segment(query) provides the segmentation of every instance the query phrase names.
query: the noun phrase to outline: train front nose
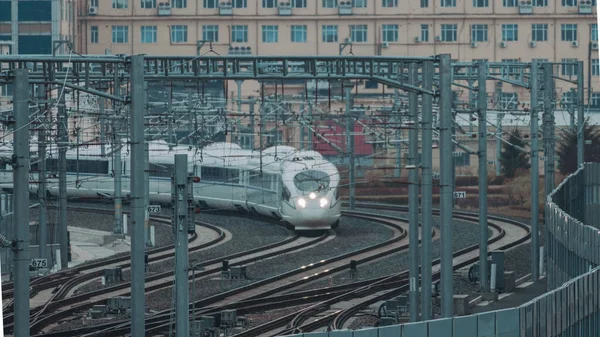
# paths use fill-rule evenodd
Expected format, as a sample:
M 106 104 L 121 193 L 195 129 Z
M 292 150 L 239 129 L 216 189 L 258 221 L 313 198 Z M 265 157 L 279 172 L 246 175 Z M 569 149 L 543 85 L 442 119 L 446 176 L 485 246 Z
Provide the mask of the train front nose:
M 324 197 L 317 197 L 313 198 L 308 197 L 304 198 L 299 198 L 296 202 L 296 217 L 295 221 L 297 222 L 296 227 L 298 229 L 327 229 L 331 228 L 332 223 L 338 219 L 334 216 L 332 216 L 332 211 L 330 207 L 330 201 Z

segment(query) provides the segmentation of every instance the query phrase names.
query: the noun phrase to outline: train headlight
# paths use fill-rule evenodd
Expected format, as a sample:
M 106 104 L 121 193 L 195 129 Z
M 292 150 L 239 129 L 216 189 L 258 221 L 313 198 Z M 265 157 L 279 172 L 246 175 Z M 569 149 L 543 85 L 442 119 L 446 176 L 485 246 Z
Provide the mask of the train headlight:
M 322 208 L 326 207 L 327 203 L 328 205 L 328 200 L 325 198 L 321 198 L 320 201 L 320 207 Z
M 299 198 L 298 201 L 298 205 L 303 208 L 307 207 L 306 206 L 306 200 L 302 198 Z
M 312 191 L 309 195 L 310 200 L 311 199 L 315 199 L 316 198 L 316 194 L 313 192 Z

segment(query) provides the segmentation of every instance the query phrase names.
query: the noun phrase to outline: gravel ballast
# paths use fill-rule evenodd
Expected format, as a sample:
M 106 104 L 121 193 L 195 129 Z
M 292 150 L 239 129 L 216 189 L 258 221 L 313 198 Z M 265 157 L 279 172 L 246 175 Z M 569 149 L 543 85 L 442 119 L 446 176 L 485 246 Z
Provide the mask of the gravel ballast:
M 202 299 L 237 287 L 255 282 L 259 280 L 277 275 L 323 259 L 329 258 L 360 249 L 367 246 L 390 239 L 393 234 L 392 229 L 380 224 L 358 219 L 343 217 L 341 224 L 336 230 L 336 238 L 326 244 L 318 245 L 300 252 L 287 254 L 262 261 L 247 266 L 247 280 L 238 280 L 204 279 L 196 281 L 196 299 Z M 164 289 L 146 296 L 148 307 L 158 311 L 171 308 L 172 289 Z

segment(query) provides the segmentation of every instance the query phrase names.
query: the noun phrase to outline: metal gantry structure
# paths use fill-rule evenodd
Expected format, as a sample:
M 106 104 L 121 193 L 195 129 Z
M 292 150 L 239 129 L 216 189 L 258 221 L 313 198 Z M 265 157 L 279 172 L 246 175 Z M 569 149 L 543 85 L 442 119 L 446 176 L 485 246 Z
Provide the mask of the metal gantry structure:
M 107 120 L 112 122 L 111 152 L 116 164 L 114 172 L 115 233 L 123 234 L 120 151 L 124 137 L 131 150 L 131 189 L 132 213 L 131 229 L 132 301 L 132 335 L 143 335 L 145 310 L 144 283 L 145 272 L 144 253 L 149 235 L 147 228 L 147 150 L 148 130 L 144 126 L 155 117 L 148 113 L 144 83 L 166 81 L 191 81 L 236 80 L 240 89 L 243 80 L 323 80 L 332 81 L 371 80 L 408 93 L 407 113 L 409 134 L 408 165 L 403 168 L 409 170 L 410 294 L 410 317 L 412 321 L 433 319 L 431 301 L 432 221 L 432 155 L 433 133 L 439 133 L 440 155 L 441 283 L 442 317 L 453 316 L 452 219 L 454 183 L 453 146 L 479 156 L 479 206 L 483 213 L 480 222 L 480 267 L 485 270 L 487 263 L 487 124 L 488 100 L 486 86 L 488 80 L 502 81 L 530 89 L 532 182 L 532 232 L 532 247 L 538 247 L 537 200 L 537 144 L 540 78 L 543 84 L 544 140 L 545 155 L 553 159 L 554 132 L 553 109 L 553 64 L 539 62 L 511 64 L 502 63 L 452 64 L 449 54 L 418 58 L 337 56 L 332 57 L 176 56 L 172 57 L 136 55 L 130 56 L 0 56 L 0 84 L 14 83 L 16 87 L 14 104 L 15 120 L 15 186 L 28 186 L 27 174 L 29 170 L 29 148 L 18 138 L 27 135 L 31 122 L 25 119 L 29 94 L 30 85 L 45 87 L 44 92 L 65 88 L 98 96 L 111 102 L 114 112 L 128 108 L 129 114 L 101 115 L 102 130 Z M 15 222 L 15 276 L 20 282 L 15 282 L 15 331 L 17 336 L 27 336 L 29 331 L 28 279 L 29 249 L 28 240 Z M 64 95 L 59 95 L 57 120 L 60 172 L 60 219 L 61 267 L 66 268 L 66 187 L 64 150 L 69 143 Z M 475 152 L 454 139 L 455 117 L 459 113 L 478 114 L 479 149 Z M 346 129 L 348 140 L 345 152 L 350 156 L 350 190 L 354 191 L 353 128 L 349 86 L 344 91 L 346 99 Z M 306 107 L 309 117 L 285 112 L 275 112 L 275 121 L 295 120 L 313 135 L 328 140 L 310 127 L 316 107 L 309 103 Z M 464 112 L 453 101 L 453 84 L 477 93 L 476 104 Z M 421 272 L 419 276 L 418 227 L 419 168 L 421 172 L 422 219 Z M 553 160 L 546 160 L 546 192 L 553 188 Z M 538 280 L 538 248 L 532 248 L 532 279 Z M 15 189 L 15 205 L 25 204 L 28 188 Z M 254 100 L 249 100 L 250 114 L 242 113 L 238 104 L 238 116 L 249 117 L 254 131 Z M 184 109 L 188 116 L 208 107 L 193 107 L 188 93 L 188 103 Z M 488 290 L 487 273 L 480 273 L 482 291 Z M 577 117 L 583 119 L 583 98 L 581 89 Z M 264 130 L 264 107 L 261 103 L 260 116 L 261 135 Z M 15 210 L 16 219 L 28 219 L 23 209 Z M 421 132 L 421 161 L 417 161 L 419 128 Z M 112 93 L 98 84 L 107 82 L 114 84 Z M 578 123 L 578 132 L 581 148 L 583 143 L 583 128 Z M 421 290 L 420 318 L 418 298 L 419 282 Z M 375 135 L 387 139 L 387 131 Z M 121 92 L 124 83 L 129 85 L 128 91 Z M 46 135 L 41 130 L 39 140 L 44 141 Z M 169 102 L 168 115 L 175 111 Z M 396 130 L 395 146 L 400 146 Z M 190 136 L 199 131 L 190 128 Z M 200 128 L 205 126 L 203 113 Z M 584 80 L 579 76 L 577 80 L 578 85 Z M 436 127 L 434 116 L 440 122 Z M 193 123 L 191 117 L 184 122 Z

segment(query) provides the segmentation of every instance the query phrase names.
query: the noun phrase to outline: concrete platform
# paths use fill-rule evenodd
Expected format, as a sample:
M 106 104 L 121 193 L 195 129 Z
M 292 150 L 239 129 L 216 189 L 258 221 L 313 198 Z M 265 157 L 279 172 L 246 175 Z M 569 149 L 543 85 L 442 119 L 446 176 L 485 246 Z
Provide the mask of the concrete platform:
M 502 293 L 498 295 L 498 301 L 489 302 L 485 301 L 479 301 L 479 298 L 472 301 L 473 305 L 469 308 L 469 314 L 473 314 L 510 308 L 517 307 L 532 300 L 533 299 L 545 293 L 547 289 L 546 279 L 545 276 L 535 283 L 528 281 L 523 282 L 517 286 L 514 292 Z
M 71 238 L 71 250 L 72 260 L 67 266 L 72 267 L 87 261 L 97 259 L 108 257 L 118 253 L 130 251 L 130 247 L 129 238 L 122 235 L 116 235 L 110 232 L 101 231 L 69 226 L 68 228 Z

